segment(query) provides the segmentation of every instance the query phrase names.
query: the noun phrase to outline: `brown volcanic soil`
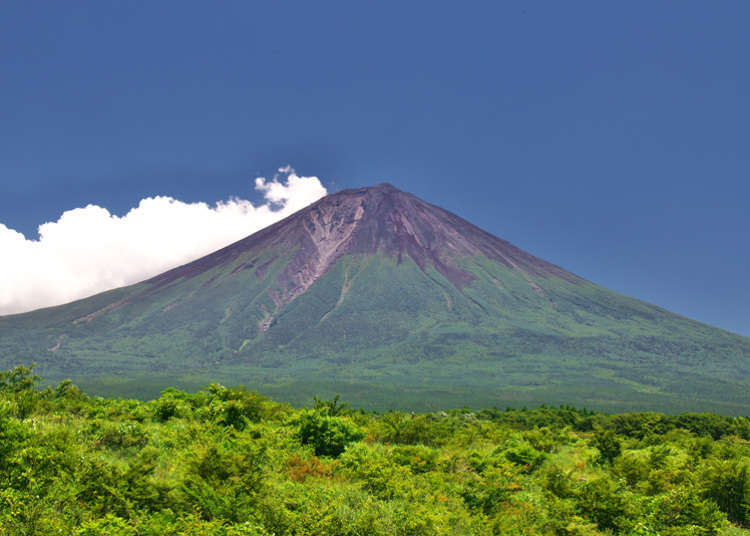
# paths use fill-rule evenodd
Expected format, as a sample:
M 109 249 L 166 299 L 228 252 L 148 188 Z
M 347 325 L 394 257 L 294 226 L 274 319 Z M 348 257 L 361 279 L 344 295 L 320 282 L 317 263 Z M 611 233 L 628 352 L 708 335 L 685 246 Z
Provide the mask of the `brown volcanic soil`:
M 227 264 L 249 252 L 277 249 L 297 250 L 296 255 L 279 276 L 278 282 L 282 290 L 272 296 L 277 307 L 285 305 L 304 292 L 344 255 L 381 253 L 401 260 L 409 256 L 423 271 L 431 265 L 459 289 L 469 284 L 475 277 L 459 268 L 458 259 L 469 256 L 483 256 L 518 271 L 534 286 L 530 276 L 556 277 L 572 282 L 581 281 L 577 276 L 530 254 L 441 208 L 427 203 L 386 183 L 371 187 L 345 190 L 325 197 L 306 208 L 252 235 L 203 258 L 160 275 L 148 281 L 151 292 L 180 278 L 191 277 L 218 266 Z M 254 269 L 261 278 L 273 260 L 258 265 L 255 260 L 233 270 Z

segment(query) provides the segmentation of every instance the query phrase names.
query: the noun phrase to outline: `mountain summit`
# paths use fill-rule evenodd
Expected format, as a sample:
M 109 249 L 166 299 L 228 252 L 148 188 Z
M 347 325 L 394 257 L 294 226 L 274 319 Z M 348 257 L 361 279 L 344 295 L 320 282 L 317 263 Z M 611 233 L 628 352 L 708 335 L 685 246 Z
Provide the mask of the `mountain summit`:
M 407 260 L 417 265 L 426 276 L 429 269 L 436 271 L 459 291 L 476 279 L 476 275 L 461 267 L 461 260 L 473 256 L 482 257 L 501 264 L 523 276 L 536 292 L 542 292 L 531 276 L 556 277 L 569 281 L 578 281 L 577 277 L 490 234 L 449 212 L 426 202 L 387 183 L 376 186 L 342 191 L 328 196 L 287 218 L 204 258 L 161 275 L 150 281 L 158 286 L 181 278 L 190 277 L 221 266 L 231 266 L 232 272 L 253 268 L 259 275 L 277 256 L 260 265 L 256 255 L 237 265 L 235 261 L 249 252 L 279 251 L 279 255 L 290 252 L 294 254 L 275 279 L 276 287 L 269 293 L 277 311 L 303 293 L 342 259 L 348 256 L 365 257 L 375 255 L 384 256 L 400 264 Z
M 609 409 L 648 408 L 674 410 L 703 408 L 726 412 L 746 412 L 750 405 L 745 395 L 750 385 L 750 340 L 691 320 L 598 286 L 526 252 L 447 211 L 385 183 L 373 187 L 346 190 L 330 195 L 277 223 L 209 255 L 140 283 L 58 307 L 0 318 L 0 359 L 5 366 L 36 361 L 44 375 L 55 378 L 69 377 L 99 391 L 148 396 L 171 384 L 189 387 L 213 381 L 240 382 L 295 402 L 305 402 L 314 394 L 341 392 L 356 404 L 384 408 L 398 406 L 420 408 L 472 405 L 571 403 Z

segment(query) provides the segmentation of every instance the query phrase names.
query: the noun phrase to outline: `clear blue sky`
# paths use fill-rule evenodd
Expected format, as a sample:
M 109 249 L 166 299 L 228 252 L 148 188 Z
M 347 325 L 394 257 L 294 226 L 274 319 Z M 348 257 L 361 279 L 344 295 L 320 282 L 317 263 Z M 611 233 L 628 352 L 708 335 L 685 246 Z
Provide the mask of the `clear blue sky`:
M 98 1 L 3 1 L 0 12 L 0 222 L 33 238 L 37 224 L 56 219 L 63 210 L 94 203 L 122 213 L 146 196 L 166 194 L 188 201 L 216 201 L 232 196 L 252 197 L 252 179 L 290 162 L 300 174 L 319 175 L 330 191 L 386 181 L 450 210 L 529 251 L 603 285 L 726 329 L 750 335 L 750 251 L 748 247 L 750 182 L 750 3 L 743 1 L 703 2 L 371 2 L 116 2 Z

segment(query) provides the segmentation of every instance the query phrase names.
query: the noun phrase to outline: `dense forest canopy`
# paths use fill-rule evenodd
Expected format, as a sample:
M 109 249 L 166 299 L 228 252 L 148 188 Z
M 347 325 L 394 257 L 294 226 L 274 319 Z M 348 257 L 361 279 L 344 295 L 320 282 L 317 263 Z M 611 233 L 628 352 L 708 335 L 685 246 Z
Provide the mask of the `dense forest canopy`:
M 337 400 L 315 400 L 312 408 L 296 409 L 248 390 L 213 384 L 194 394 L 168 389 L 151 402 L 87 396 L 68 381 L 40 390 L 32 368 L 18 367 L 0 374 L 0 530 L 5 536 L 54 534 L 135 536 L 188 535 L 598 535 L 750 535 L 750 419 L 702 413 L 667 415 L 657 413 L 601 414 L 571 407 L 469 411 L 464 409 L 424 414 L 393 412 L 378 414 L 353 409 Z

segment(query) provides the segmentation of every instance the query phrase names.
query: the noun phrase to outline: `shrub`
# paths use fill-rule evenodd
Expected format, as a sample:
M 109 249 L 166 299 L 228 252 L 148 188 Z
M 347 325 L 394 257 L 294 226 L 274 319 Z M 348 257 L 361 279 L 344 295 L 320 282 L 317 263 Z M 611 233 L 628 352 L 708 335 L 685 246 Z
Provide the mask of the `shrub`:
M 497 468 L 493 467 L 486 470 L 480 477 L 470 481 L 460 494 L 469 508 L 479 510 L 488 515 L 492 515 L 502 508 L 504 502 L 509 501 L 512 494 L 521 490 L 516 473 L 506 468 Z
M 259 422 L 265 414 L 265 409 L 268 399 L 257 393 L 248 391 L 243 388 L 229 388 L 213 383 L 207 388 L 210 394 L 211 400 L 209 404 L 209 411 L 216 423 L 225 426 L 230 426 L 238 430 L 243 430 L 248 422 Z
M 546 458 L 546 454 L 538 451 L 530 446 L 526 445 L 522 445 L 511 449 L 505 452 L 506 459 L 514 464 L 522 466 L 526 472 L 532 472 L 542 465 Z
M 642 439 L 646 436 L 653 433 L 659 434 L 663 434 L 668 427 L 664 422 L 663 415 L 651 412 L 641 412 L 637 413 L 627 413 L 619 415 L 613 417 L 612 424 L 616 433 L 633 438 Z
M 204 520 L 225 519 L 234 522 L 245 522 L 250 520 L 257 494 L 262 488 L 264 479 L 263 466 L 266 456 L 264 448 L 251 441 L 227 442 L 199 448 L 188 457 L 188 469 L 183 482 L 179 488 L 180 501 L 185 509 L 199 512 Z
M 745 527 L 750 526 L 750 467 L 746 462 L 732 461 L 716 462 L 707 469 L 702 476 L 704 488 L 703 496 L 712 499 L 727 516 L 729 520 Z
M 440 446 L 452 433 L 453 419 L 443 419 L 437 421 L 425 415 L 410 415 L 399 412 L 390 412 L 382 416 L 382 430 L 379 438 L 386 443 L 407 444 L 413 445 L 420 444 L 431 446 Z
M 601 531 L 609 529 L 617 533 L 628 529 L 637 516 L 634 504 L 628 500 L 629 498 L 624 491 L 607 477 L 603 477 L 585 483 L 581 488 L 578 494 L 578 508 L 581 515 L 595 522 Z
M 137 531 L 122 518 L 108 514 L 101 518 L 84 522 L 75 532 L 75 536 L 137 536 Z
M 360 440 L 364 437 L 364 432 L 349 421 L 343 418 L 322 415 L 316 411 L 306 411 L 300 418 L 298 436 L 303 445 L 311 445 L 318 456 L 326 456 L 337 457 L 343 452 L 348 444 Z
M 548 469 L 544 475 L 543 485 L 545 490 L 549 492 L 558 498 L 564 499 L 573 497 L 575 495 L 574 490 L 574 482 L 572 476 L 572 471 L 563 471 L 559 466 L 553 466 Z
M 155 401 L 154 410 L 154 419 L 159 422 L 165 422 L 172 418 L 181 416 L 182 412 L 181 410 L 183 405 L 180 400 L 167 391 L 165 391 L 160 398 Z
M 148 443 L 148 437 L 140 423 L 134 422 L 117 423 L 109 422 L 105 422 L 99 430 L 98 435 L 97 445 L 112 449 L 116 448 L 143 447 Z
M 314 395 L 314 400 L 315 404 L 314 408 L 321 413 L 330 416 L 338 416 L 350 412 L 349 407 L 347 403 L 339 403 L 340 395 L 336 394 L 332 400 L 323 400 Z
M 304 482 L 308 477 L 321 478 L 329 478 L 333 476 L 336 461 L 332 461 L 328 463 L 324 463 L 318 458 L 314 456 L 303 458 L 296 454 L 290 457 L 287 462 L 287 472 L 290 478 L 296 482 Z
M 614 474 L 619 477 L 624 478 L 628 486 L 634 486 L 640 482 L 646 480 L 649 476 L 649 468 L 648 461 L 645 457 L 632 452 L 628 452 L 617 459 L 612 468 Z
M 555 429 L 548 427 L 541 428 L 524 432 L 523 437 L 535 449 L 543 452 L 550 453 L 557 451 L 560 447 L 568 442 L 568 436 L 565 430 Z
M 660 534 L 679 536 L 685 534 L 708 535 L 718 534 L 718 530 L 725 524 L 725 517 L 714 501 L 701 498 L 693 488 L 677 488 L 657 497 L 653 500 L 650 506 L 653 512 L 650 516 L 651 526 L 658 530 Z
M 363 482 L 365 490 L 382 499 L 391 499 L 406 493 L 411 473 L 408 468 L 396 465 L 389 456 L 386 448 L 381 445 L 368 446 L 362 443 L 354 443 L 341 455 L 340 464 L 345 474 Z
M 22 391 L 33 390 L 41 378 L 33 373 L 33 369 L 37 365 L 32 363 L 29 367 L 22 366 L 18 366 L 7 371 L 0 372 L 0 392 L 13 393 L 18 393 Z
M 620 456 L 622 449 L 622 445 L 620 441 L 613 430 L 604 430 L 598 427 L 595 431 L 595 435 L 592 441 L 592 445 L 599 451 L 598 462 L 612 464 L 612 463 L 616 457 Z
M 432 448 L 422 445 L 402 445 L 394 448 L 392 456 L 394 462 L 400 465 L 409 467 L 414 474 L 429 472 L 435 469 L 438 451 Z
M 0 471 L 5 470 L 7 461 L 10 457 L 12 453 L 19 449 L 22 443 L 29 435 L 30 431 L 24 425 L 9 417 L 11 409 L 9 404 L 4 404 L 0 403 Z

